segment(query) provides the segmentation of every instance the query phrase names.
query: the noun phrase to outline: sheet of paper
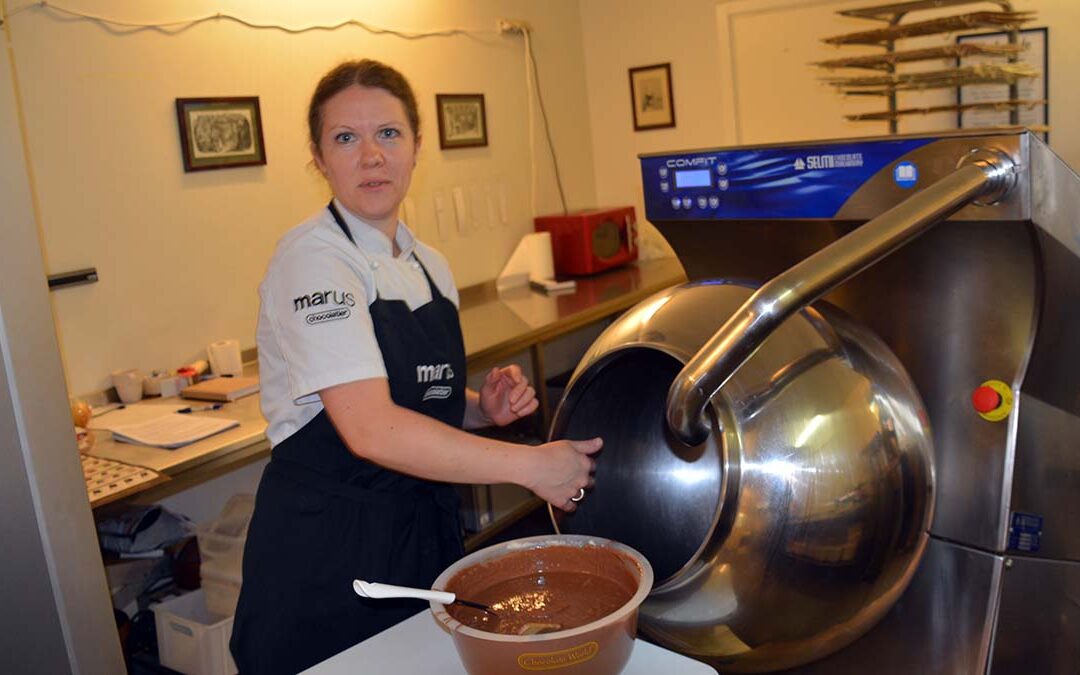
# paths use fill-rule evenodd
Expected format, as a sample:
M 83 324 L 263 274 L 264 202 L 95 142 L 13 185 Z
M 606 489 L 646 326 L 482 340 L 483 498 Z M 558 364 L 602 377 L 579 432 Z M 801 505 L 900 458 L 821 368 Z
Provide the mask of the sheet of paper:
M 177 448 L 239 425 L 236 420 L 187 414 L 170 413 L 137 423 L 111 427 L 114 439 L 118 441 L 165 448 Z
M 175 405 L 151 403 L 137 403 L 105 413 L 98 417 L 92 417 L 87 428 L 112 430 L 115 426 L 123 426 L 145 422 L 177 411 L 188 406 L 189 404 L 179 404 Z

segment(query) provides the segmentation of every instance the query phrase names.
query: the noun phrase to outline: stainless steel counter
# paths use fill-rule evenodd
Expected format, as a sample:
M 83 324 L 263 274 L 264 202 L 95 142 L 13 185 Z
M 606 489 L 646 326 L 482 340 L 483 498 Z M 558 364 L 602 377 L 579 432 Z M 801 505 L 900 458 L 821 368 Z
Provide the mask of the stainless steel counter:
M 492 283 L 462 290 L 460 314 L 469 370 L 479 370 L 501 362 L 515 354 L 529 350 L 533 364 L 532 381 L 543 384 L 545 377 L 541 347 L 544 343 L 582 327 L 621 312 L 657 291 L 685 280 L 683 269 L 677 260 L 669 258 L 639 263 L 577 280 L 577 289 L 571 293 L 549 295 L 523 287 L 497 293 Z M 89 454 L 151 469 L 171 478 L 167 482 L 155 485 L 129 498 L 144 503 L 154 501 L 266 457 L 270 447 L 265 435 L 266 425 L 259 408 L 259 395 L 252 395 L 227 404 L 220 410 L 199 414 L 238 420 L 239 426 L 190 445 L 171 450 L 115 442 L 107 432 L 97 431 L 95 445 Z M 545 420 L 549 418 L 545 386 L 536 386 Z M 245 374 L 257 374 L 257 364 L 245 367 Z M 177 399 L 153 399 L 158 403 L 181 402 Z

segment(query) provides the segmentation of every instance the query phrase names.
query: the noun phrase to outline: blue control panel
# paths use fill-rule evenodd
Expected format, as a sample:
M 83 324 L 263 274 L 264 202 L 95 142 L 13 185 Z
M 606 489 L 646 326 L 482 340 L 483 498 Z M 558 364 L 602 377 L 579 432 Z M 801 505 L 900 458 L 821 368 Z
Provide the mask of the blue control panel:
M 697 151 L 640 157 L 647 218 L 651 221 L 685 220 L 808 218 L 831 218 L 860 187 L 884 168 L 892 166 L 912 151 L 938 139 L 932 138 L 903 139 L 779 147 Z M 917 172 L 909 161 L 896 173 L 904 188 L 917 187 Z

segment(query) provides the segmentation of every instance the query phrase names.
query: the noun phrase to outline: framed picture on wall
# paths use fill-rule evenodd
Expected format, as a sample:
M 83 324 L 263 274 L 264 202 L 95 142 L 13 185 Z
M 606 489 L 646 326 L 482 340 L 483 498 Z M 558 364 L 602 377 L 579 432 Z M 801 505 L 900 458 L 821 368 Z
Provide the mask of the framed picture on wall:
M 1048 29 L 1044 27 L 1019 30 L 1019 42 L 1027 48 L 1018 55 L 1019 62 L 1027 64 L 1039 72 L 1038 76 L 1020 79 L 1017 84 L 1017 96 L 1022 103 L 1016 106 L 1019 124 L 1041 133 L 1043 140 L 1049 143 L 1048 132 Z M 1010 125 L 1011 106 L 993 104 L 1009 101 L 1009 84 L 978 84 L 958 87 L 957 100 L 961 107 L 958 117 L 958 127 L 963 128 L 978 128 Z M 971 35 L 961 35 L 956 38 L 958 44 L 1008 45 L 1009 32 L 991 32 Z M 969 66 L 983 63 L 992 64 L 1008 64 L 1007 56 L 991 55 L 964 56 L 957 60 L 957 66 Z
M 436 94 L 436 101 L 440 145 L 440 149 L 450 149 L 488 146 L 485 106 L 483 94 Z
M 185 172 L 189 172 L 266 164 L 266 157 L 258 97 L 222 97 L 218 98 L 176 98 L 176 106 Z
M 653 129 L 675 127 L 675 115 L 672 88 L 670 63 L 665 63 L 633 68 L 629 69 L 634 131 Z

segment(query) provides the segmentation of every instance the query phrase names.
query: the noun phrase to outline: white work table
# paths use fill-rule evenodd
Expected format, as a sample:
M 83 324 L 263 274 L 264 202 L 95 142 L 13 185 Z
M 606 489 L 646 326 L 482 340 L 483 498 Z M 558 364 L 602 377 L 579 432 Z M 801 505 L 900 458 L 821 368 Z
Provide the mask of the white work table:
M 429 611 L 424 611 L 370 638 L 305 671 L 304 675 L 354 675 L 358 673 L 393 673 L 397 675 L 467 675 L 448 632 L 436 622 Z M 635 644 L 629 661 L 622 675 L 654 675 L 661 673 L 668 675 L 715 675 L 717 671 L 708 665 L 639 639 Z

